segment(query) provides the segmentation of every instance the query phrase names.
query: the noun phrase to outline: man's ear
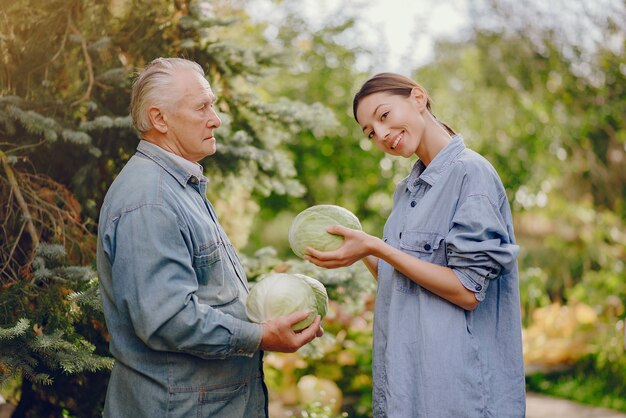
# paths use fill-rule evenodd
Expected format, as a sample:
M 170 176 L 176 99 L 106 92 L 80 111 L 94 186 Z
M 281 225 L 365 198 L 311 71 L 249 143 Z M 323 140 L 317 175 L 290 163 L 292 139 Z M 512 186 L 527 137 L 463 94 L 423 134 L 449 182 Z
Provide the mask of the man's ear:
M 417 102 L 420 111 L 421 111 L 427 108 L 428 99 L 427 96 L 426 92 L 420 87 L 414 87 L 411 92 L 411 97 L 415 99 Z
M 163 134 L 168 131 L 168 127 L 166 117 L 163 113 L 161 109 L 155 106 L 151 106 L 148 110 L 148 117 L 153 127 L 158 131 Z

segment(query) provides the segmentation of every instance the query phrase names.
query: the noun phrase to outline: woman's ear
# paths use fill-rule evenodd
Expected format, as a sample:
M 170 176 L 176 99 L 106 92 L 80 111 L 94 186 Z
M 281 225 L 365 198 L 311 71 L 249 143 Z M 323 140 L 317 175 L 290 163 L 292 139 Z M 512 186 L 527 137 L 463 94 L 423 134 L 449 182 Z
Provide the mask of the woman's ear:
M 168 130 L 168 126 L 166 120 L 166 118 L 161 109 L 155 106 L 151 106 L 148 110 L 148 117 L 152 125 L 155 129 L 161 133 L 165 134 Z
M 420 111 L 421 111 L 427 108 L 428 99 L 425 91 L 420 87 L 414 87 L 411 92 L 411 97 L 415 99 L 417 102 L 418 107 Z

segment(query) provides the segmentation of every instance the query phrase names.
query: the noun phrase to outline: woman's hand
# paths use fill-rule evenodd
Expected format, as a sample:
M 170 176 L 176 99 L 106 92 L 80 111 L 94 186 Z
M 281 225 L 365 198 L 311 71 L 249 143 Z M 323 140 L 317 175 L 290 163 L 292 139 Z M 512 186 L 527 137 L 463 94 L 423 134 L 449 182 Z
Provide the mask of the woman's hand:
M 327 232 L 344 237 L 344 242 L 341 247 L 336 250 L 330 251 L 318 251 L 308 246 L 305 250 L 305 259 L 318 266 L 330 269 L 349 266 L 373 253 L 376 243 L 376 238 L 362 231 L 350 229 L 342 226 L 336 225 L 328 228 Z

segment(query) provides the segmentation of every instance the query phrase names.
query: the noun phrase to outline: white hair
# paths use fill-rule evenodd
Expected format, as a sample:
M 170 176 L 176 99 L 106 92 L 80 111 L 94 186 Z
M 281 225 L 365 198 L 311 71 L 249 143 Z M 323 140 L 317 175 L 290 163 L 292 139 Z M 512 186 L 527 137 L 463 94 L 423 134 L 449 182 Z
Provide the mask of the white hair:
M 196 62 L 180 58 L 156 58 L 146 66 L 134 82 L 132 91 L 130 107 L 130 115 L 132 119 L 133 126 L 141 133 L 148 131 L 153 127 L 148 117 L 148 109 L 152 106 L 164 107 L 173 103 L 172 98 L 177 96 L 172 94 L 171 88 L 176 70 L 183 69 L 187 69 L 195 71 L 204 77 L 204 72 L 201 66 Z

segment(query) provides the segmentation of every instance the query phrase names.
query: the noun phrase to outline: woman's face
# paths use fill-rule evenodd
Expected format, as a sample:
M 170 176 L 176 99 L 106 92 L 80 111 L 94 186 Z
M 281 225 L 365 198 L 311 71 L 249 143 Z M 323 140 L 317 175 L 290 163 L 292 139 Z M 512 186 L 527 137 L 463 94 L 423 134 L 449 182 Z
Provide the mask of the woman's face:
M 356 115 L 359 123 L 365 135 L 372 140 L 376 147 L 389 154 L 398 156 L 409 157 L 416 154 L 424 136 L 425 124 L 423 113 L 426 109 L 426 96 L 422 90 L 415 88 L 409 97 L 405 97 L 384 92 L 376 93 L 362 98 L 358 105 Z

